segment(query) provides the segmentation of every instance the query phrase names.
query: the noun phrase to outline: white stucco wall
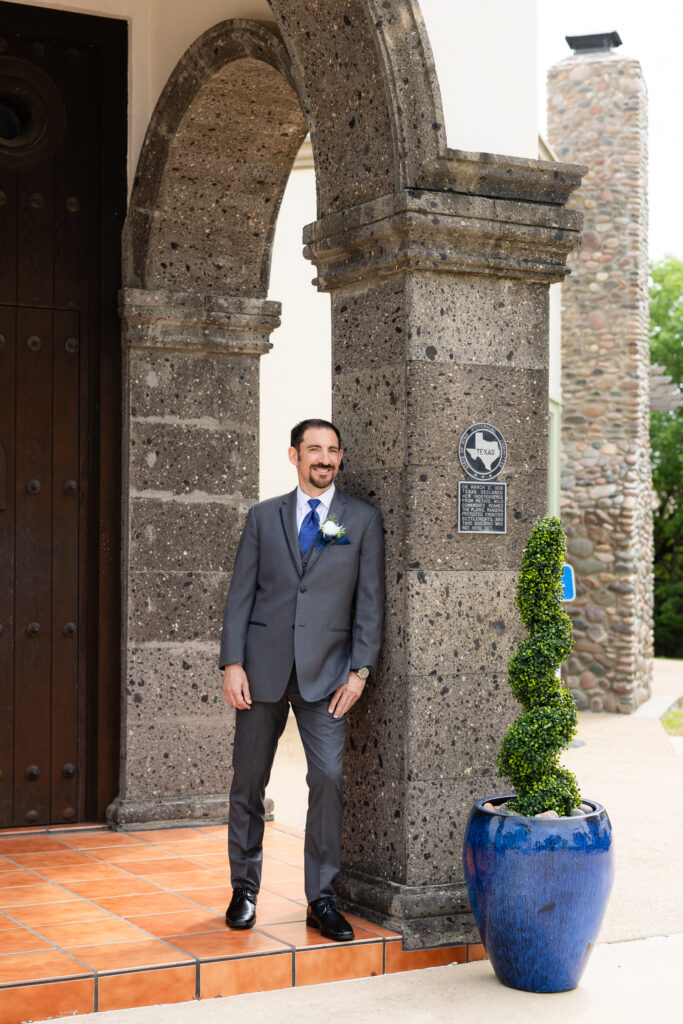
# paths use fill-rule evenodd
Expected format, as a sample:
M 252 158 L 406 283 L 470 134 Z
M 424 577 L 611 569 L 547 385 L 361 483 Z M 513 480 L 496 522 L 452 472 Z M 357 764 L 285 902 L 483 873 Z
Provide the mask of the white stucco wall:
M 549 370 L 549 390 L 550 398 L 561 403 L 561 284 L 557 283 L 550 286 L 549 293 L 549 322 L 550 347 Z
M 448 146 L 455 149 L 536 158 L 538 130 L 537 115 L 537 0 L 478 0 L 474 3 L 457 0 L 419 0 L 430 41 L 441 90 Z
M 296 483 L 295 471 L 288 462 L 287 452 L 291 427 L 302 419 L 312 417 L 329 419 L 331 415 L 331 328 L 329 295 L 317 292 L 311 283 L 316 268 L 302 256 L 302 230 L 304 225 L 317 219 L 314 169 L 294 166 L 284 196 L 276 229 L 269 295 L 282 303 L 282 326 L 271 335 L 273 350 L 261 359 L 260 495 L 262 499 L 290 490 Z M 310 152 L 310 144 L 305 142 L 301 152 Z
M 548 475 L 548 510 L 551 515 L 560 515 L 561 434 L 561 404 L 562 400 L 561 379 L 561 304 L 562 286 L 560 282 L 550 285 L 549 294 L 549 452 Z

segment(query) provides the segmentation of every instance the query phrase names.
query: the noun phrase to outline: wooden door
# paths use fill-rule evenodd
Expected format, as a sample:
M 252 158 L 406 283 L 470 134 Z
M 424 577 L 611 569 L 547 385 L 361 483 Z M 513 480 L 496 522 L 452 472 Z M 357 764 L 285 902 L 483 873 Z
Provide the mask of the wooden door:
M 102 660 L 112 654 L 110 628 L 99 638 L 103 597 L 109 617 L 119 620 L 111 601 L 112 564 L 101 553 L 116 533 L 116 507 L 99 468 L 102 456 L 118 467 L 119 422 L 110 402 L 102 406 L 103 377 L 118 354 L 118 332 L 110 306 L 118 283 L 118 237 L 103 220 L 121 198 L 122 154 L 117 175 L 107 166 L 102 114 L 112 100 L 111 85 L 103 76 L 102 20 L 3 3 L 0 12 L 0 529 L 0 826 L 73 822 L 102 816 L 107 801 L 117 794 L 112 753 L 116 749 L 118 678 Z M 125 110 L 107 110 L 113 122 L 125 121 Z M 106 381 L 121 400 L 117 372 Z M 120 86 L 113 99 L 122 104 Z

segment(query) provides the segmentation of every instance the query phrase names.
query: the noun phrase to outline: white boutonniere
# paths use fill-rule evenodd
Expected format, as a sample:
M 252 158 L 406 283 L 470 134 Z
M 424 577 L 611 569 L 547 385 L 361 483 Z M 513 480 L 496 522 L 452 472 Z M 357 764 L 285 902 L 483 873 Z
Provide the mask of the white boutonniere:
M 323 545 L 329 543 L 339 543 L 346 534 L 346 530 L 345 526 L 337 521 L 336 516 L 333 514 L 327 516 L 326 520 L 320 525 L 320 540 Z

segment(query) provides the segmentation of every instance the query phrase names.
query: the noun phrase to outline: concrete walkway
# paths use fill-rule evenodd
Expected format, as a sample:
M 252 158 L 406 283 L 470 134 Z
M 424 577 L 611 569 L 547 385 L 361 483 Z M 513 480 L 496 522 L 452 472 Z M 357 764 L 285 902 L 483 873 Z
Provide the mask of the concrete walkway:
M 537 1022 L 596 1024 L 629 1024 L 649 1019 L 661 1024 L 682 1024 L 683 1008 L 680 993 L 680 976 L 683 958 L 683 762 L 657 718 L 683 694 L 683 662 L 657 660 L 654 697 L 633 716 L 580 715 L 579 738 L 584 744 L 570 749 L 562 761 L 576 773 L 582 793 L 605 804 L 614 827 L 617 868 L 615 885 L 600 938 L 579 988 L 569 993 L 536 995 L 508 989 L 498 983 L 487 961 L 332 984 L 165 1006 L 118 1011 L 80 1017 L 81 1024 L 248 1024 L 266 1019 L 278 1024 L 299 1024 L 303 1020 L 323 1021 L 333 1015 L 347 1024 L 365 1024 L 381 1016 L 393 1024 L 427 1024 L 456 1021 L 484 1024 L 504 1017 L 506 1024 Z M 294 819 L 303 807 L 296 736 L 288 730 L 272 792 L 282 821 L 288 811 Z

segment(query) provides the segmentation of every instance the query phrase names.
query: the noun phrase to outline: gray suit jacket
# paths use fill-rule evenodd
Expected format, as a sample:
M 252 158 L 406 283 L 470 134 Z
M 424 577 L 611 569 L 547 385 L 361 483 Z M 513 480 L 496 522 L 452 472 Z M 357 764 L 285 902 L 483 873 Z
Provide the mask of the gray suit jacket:
M 243 663 L 253 700 L 272 702 L 280 699 L 286 688 L 292 667 L 295 663 L 300 693 L 309 701 L 324 699 L 348 679 L 350 668 L 376 667 L 382 632 L 384 601 L 384 542 L 381 514 L 377 508 L 336 490 L 329 510 L 346 529 L 347 544 L 329 542 L 323 547 L 312 546 L 302 563 L 296 523 L 296 489 L 288 494 L 262 502 L 251 507 L 237 550 L 233 574 L 225 609 L 219 664 Z

